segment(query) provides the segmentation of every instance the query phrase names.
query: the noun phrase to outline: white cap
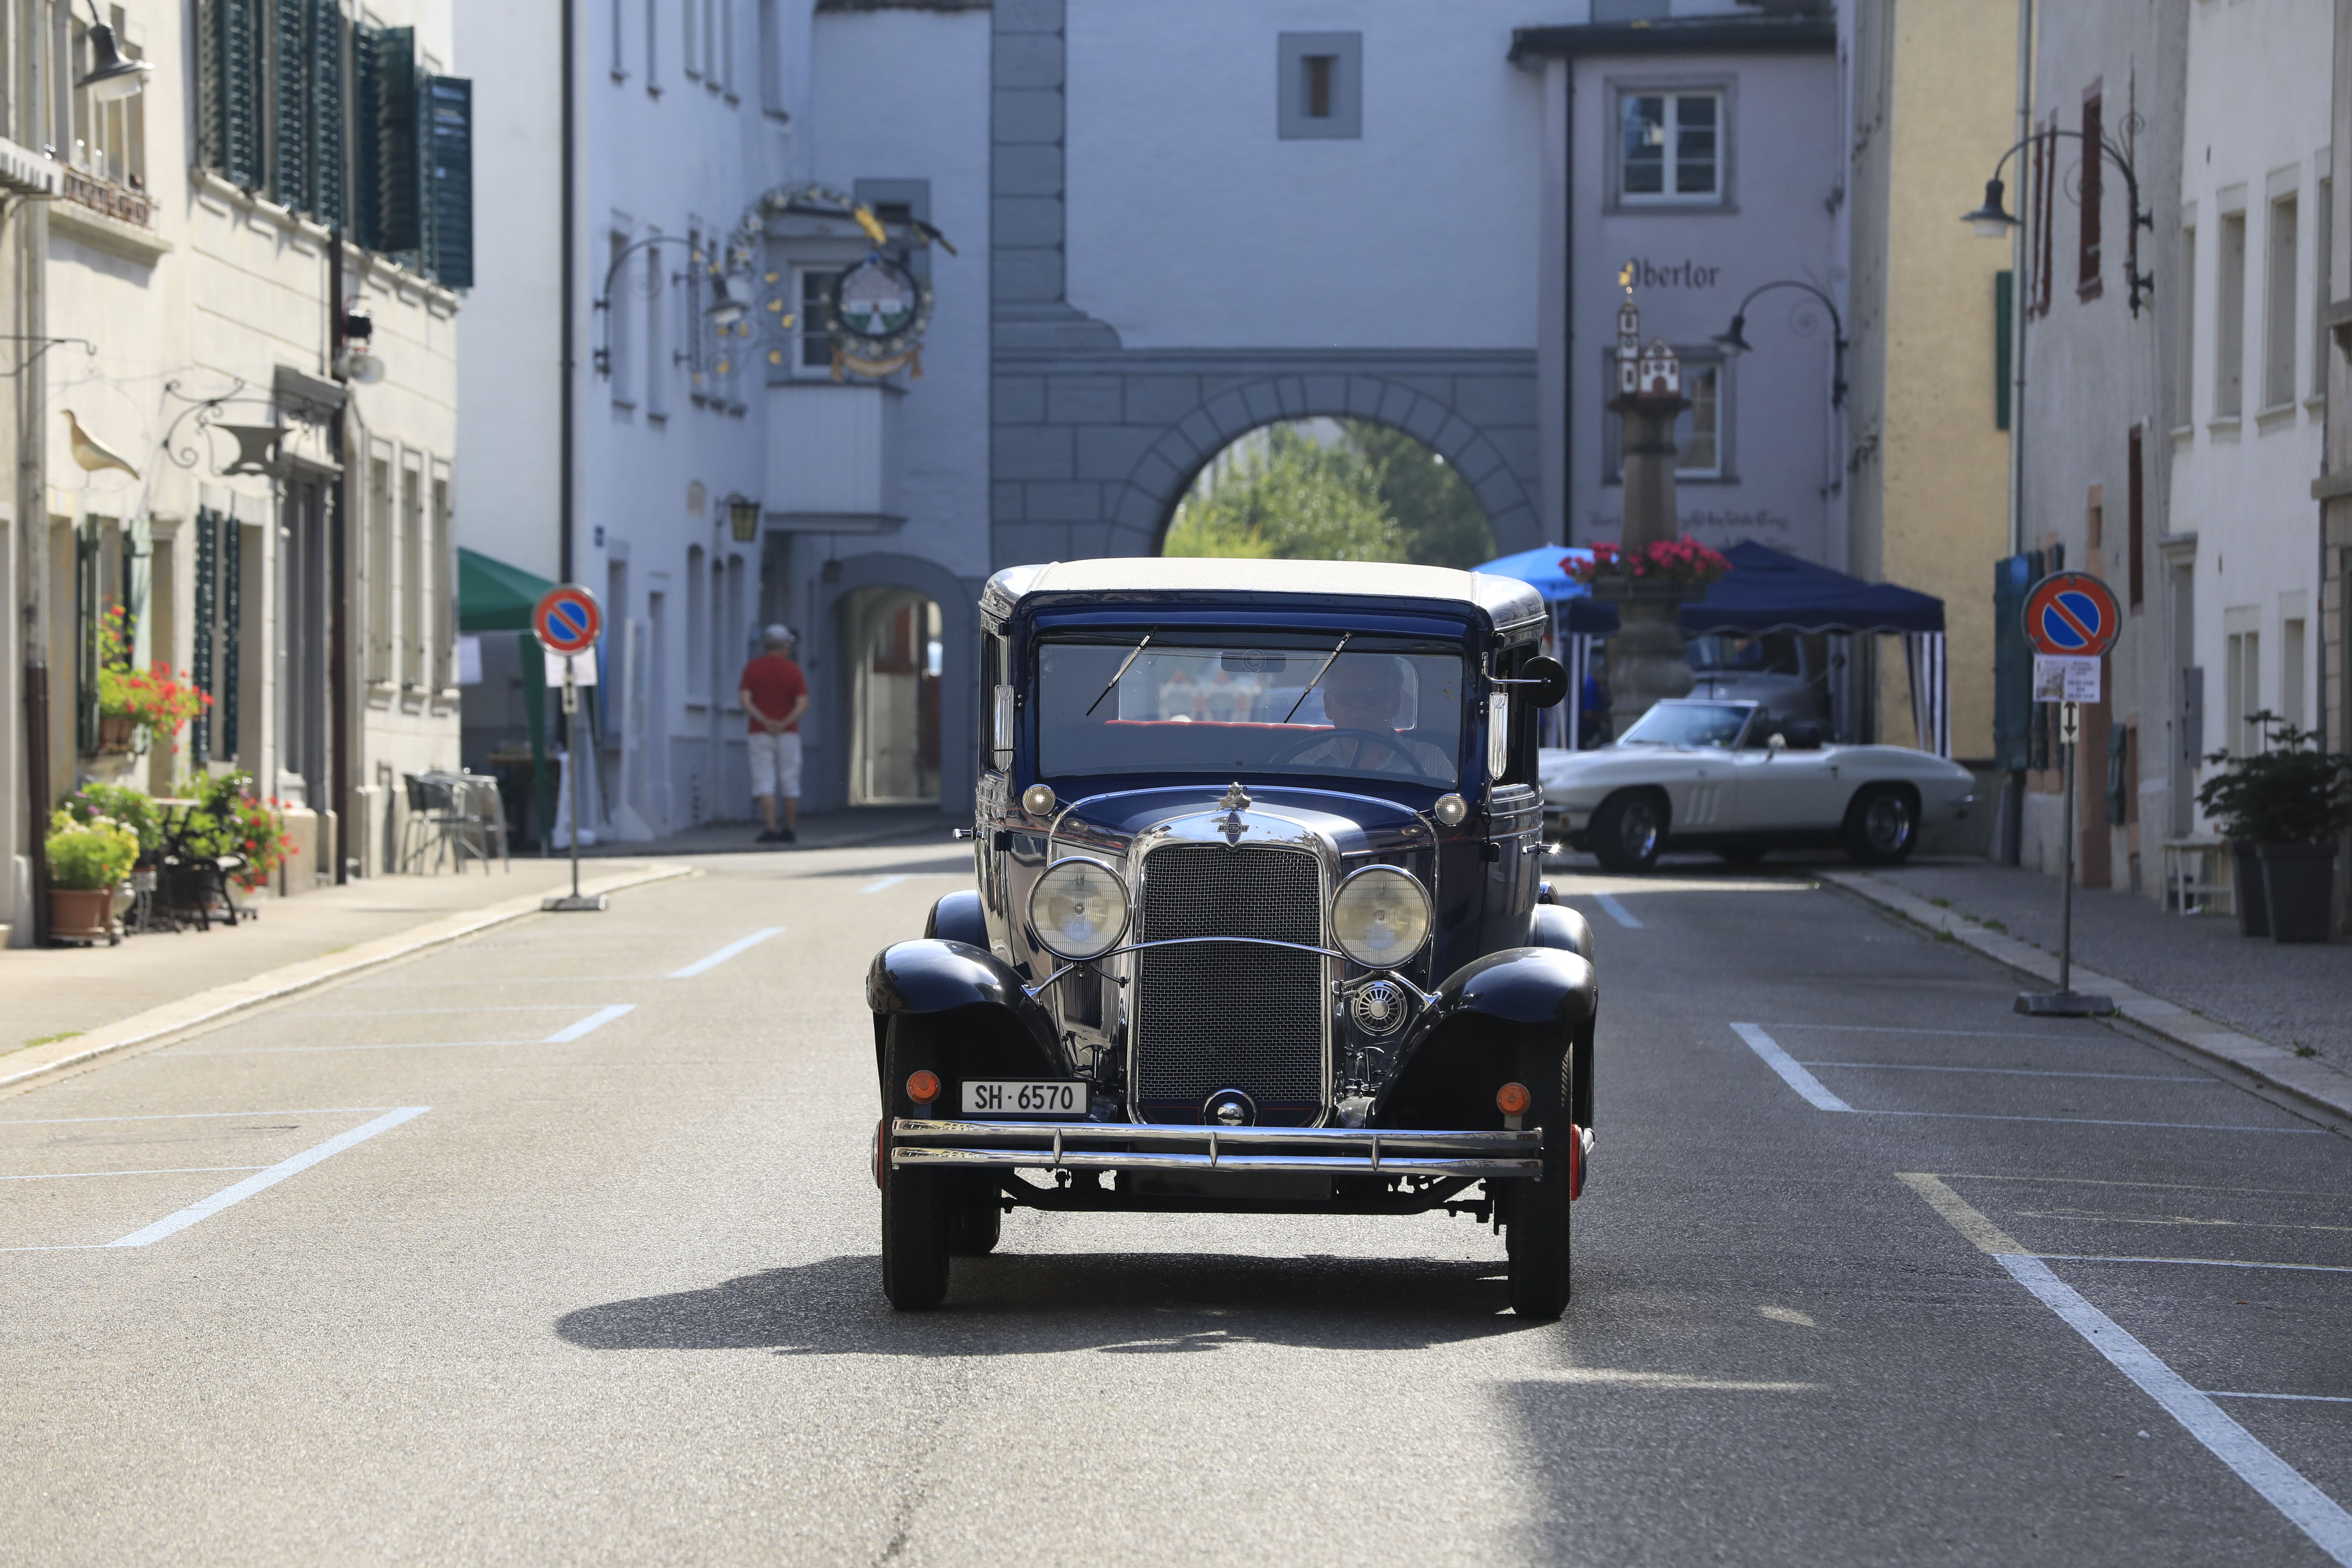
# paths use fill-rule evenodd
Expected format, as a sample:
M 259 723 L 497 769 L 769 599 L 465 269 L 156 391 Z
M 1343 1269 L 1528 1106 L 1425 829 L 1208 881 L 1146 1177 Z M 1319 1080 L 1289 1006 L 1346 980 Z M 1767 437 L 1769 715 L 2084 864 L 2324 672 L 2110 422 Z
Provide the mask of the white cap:
M 796 638 L 791 628 L 780 623 L 771 625 L 765 627 L 762 634 L 763 640 L 770 643 L 787 643 L 795 642 Z

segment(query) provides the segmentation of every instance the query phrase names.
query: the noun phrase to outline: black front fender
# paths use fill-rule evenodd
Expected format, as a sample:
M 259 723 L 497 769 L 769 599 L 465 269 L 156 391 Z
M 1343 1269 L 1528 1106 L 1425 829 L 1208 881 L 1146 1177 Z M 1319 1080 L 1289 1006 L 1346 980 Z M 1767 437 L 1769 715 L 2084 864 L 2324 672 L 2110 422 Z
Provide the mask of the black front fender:
M 987 950 L 965 942 L 929 938 L 895 943 L 878 952 L 868 971 L 866 994 L 875 1020 L 877 1059 L 886 1030 L 894 1020 L 920 1024 L 940 1041 L 942 1076 L 1076 1077 L 1057 1044 L 1052 1015 L 1026 994 L 1017 973 Z
M 1594 958 L 1591 927 L 1586 918 L 1574 909 L 1564 905 L 1539 904 L 1532 911 L 1529 946 L 1570 951 L 1589 962 Z
M 1478 1129 L 1502 1126 L 1494 1096 L 1502 1084 L 1556 1068 L 1563 1052 L 1575 1046 L 1576 1119 L 1590 1126 L 1591 1056 L 1598 984 L 1590 960 L 1563 947 L 1540 946 L 1504 950 L 1465 964 L 1442 984 L 1436 1003 L 1423 1013 L 1400 1045 L 1398 1065 L 1371 1113 L 1375 1124 Z

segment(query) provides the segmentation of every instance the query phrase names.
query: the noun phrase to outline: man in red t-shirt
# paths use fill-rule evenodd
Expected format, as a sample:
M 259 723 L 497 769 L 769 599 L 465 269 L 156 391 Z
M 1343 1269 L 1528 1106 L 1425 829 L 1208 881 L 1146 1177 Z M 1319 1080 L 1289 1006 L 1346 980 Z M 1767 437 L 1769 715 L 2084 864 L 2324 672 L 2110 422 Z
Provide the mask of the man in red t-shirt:
M 748 717 L 750 766 L 753 792 L 761 808 L 764 828 L 756 840 L 762 843 L 794 843 L 801 766 L 801 739 L 797 726 L 809 703 L 808 689 L 802 670 L 790 656 L 793 634 L 783 625 L 772 625 L 763 629 L 763 653 L 748 663 L 739 683 L 739 699 Z M 777 797 L 782 797 L 782 826 L 777 825 Z

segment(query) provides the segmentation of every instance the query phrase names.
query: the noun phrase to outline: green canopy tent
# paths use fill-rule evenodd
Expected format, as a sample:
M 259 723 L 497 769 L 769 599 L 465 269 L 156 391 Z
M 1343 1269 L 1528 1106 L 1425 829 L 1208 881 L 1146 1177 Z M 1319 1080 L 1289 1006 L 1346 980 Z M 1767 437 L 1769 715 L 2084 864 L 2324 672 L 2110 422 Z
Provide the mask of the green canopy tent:
M 538 837 L 544 853 L 551 841 L 556 805 L 556 782 L 546 763 L 546 693 L 543 659 L 532 629 L 532 612 L 539 599 L 556 584 L 530 573 L 470 549 L 458 548 L 458 628 L 463 633 L 510 632 L 517 634 L 523 690 L 531 750 Z

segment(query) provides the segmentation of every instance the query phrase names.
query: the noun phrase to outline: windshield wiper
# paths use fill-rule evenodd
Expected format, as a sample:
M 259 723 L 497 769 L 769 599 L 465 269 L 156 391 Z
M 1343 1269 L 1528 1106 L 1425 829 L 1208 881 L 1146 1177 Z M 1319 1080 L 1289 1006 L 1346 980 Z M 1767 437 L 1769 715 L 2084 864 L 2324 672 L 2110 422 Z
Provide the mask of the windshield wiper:
M 1088 717 L 1115 689 L 1139 656 L 1151 641 L 1157 632 L 1149 633 L 1129 653 L 1110 679 L 1081 717 Z
M 1328 671 L 1351 638 L 1353 633 L 1344 634 L 1302 691 L 1282 722 L 1289 723 L 1306 700 Z

